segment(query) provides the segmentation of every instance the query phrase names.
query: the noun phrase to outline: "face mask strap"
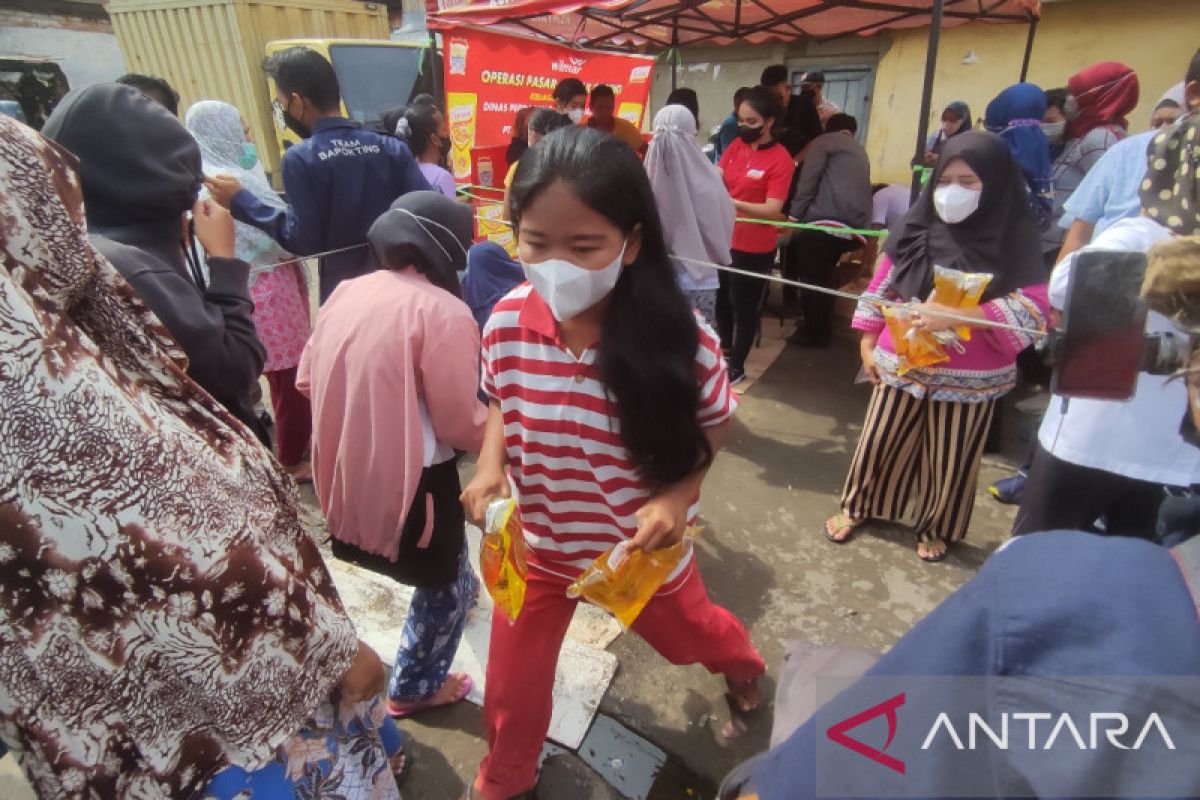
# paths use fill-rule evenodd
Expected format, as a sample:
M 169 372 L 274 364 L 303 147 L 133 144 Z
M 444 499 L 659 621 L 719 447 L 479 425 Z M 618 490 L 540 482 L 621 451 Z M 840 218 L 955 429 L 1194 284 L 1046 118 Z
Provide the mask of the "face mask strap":
M 467 251 L 451 230 L 437 221 L 419 216 L 412 212 L 406 209 L 393 209 L 407 215 L 417 222 L 417 223 L 429 237 L 442 251 L 448 260 L 453 264 L 453 258 L 449 252 L 425 224 L 427 222 L 438 227 L 447 233 L 463 254 L 464 258 L 467 256 Z

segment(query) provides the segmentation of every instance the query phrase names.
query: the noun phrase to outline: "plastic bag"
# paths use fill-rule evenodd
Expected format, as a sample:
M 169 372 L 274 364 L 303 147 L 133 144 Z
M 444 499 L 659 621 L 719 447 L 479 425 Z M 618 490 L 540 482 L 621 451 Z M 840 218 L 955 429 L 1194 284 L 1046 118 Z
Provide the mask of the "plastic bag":
M 953 269 L 934 266 L 934 293 L 930 301 L 957 308 L 972 308 L 978 306 L 983 293 L 992 279 L 992 275 L 987 273 L 966 273 Z M 962 341 L 971 341 L 971 326 L 961 325 L 954 328 L 956 334 Z
M 631 548 L 629 541 L 620 543 L 594 561 L 566 590 L 570 598 L 583 597 L 596 606 L 612 614 L 625 629 L 629 628 L 645 606 L 678 564 L 692 549 L 694 539 L 701 530 L 697 528 L 688 528 L 680 542 L 673 546 L 649 552 Z
M 886 307 L 882 310 L 885 321 L 892 338 L 898 362 L 897 373 L 903 375 L 912 370 L 923 368 L 951 360 L 942 346 L 932 334 L 912 327 L 911 318 L 913 313 L 910 309 L 899 307 Z
M 516 621 L 522 608 L 526 589 L 527 562 L 524 535 L 516 508 L 516 501 L 511 498 L 498 498 L 489 502 L 485 514 L 485 529 L 480 552 L 480 565 L 484 584 L 495 605 L 503 611 L 510 621 Z

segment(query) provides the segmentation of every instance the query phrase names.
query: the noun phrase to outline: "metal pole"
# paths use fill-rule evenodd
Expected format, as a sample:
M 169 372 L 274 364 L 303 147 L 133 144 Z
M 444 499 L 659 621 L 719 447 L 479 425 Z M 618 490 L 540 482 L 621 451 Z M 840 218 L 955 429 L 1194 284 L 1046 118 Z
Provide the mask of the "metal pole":
M 671 50 L 671 88 L 672 92 L 676 90 L 677 86 L 677 69 L 680 56 L 678 49 L 678 14 L 673 19 L 672 31 Z
M 915 153 L 912 163 L 913 168 L 923 165 L 932 101 L 932 94 L 937 58 L 944 4 L 944 0 L 933 0 L 929 37 Z M 920 173 L 913 169 L 910 201 L 914 203 L 921 189 Z
M 438 34 L 434 31 L 429 30 L 430 43 L 429 60 L 434 90 L 434 96 L 438 101 L 441 108 L 446 109 L 446 98 L 444 94 L 444 83 L 443 65 L 439 56 L 439 49 L 437 41 Z
M 1028 74 L 1038 22 L 1038 17 L 1030 15 L 1030 19 L 1026 44 L 1020 76 L 1020 82 L 1025 82 Z

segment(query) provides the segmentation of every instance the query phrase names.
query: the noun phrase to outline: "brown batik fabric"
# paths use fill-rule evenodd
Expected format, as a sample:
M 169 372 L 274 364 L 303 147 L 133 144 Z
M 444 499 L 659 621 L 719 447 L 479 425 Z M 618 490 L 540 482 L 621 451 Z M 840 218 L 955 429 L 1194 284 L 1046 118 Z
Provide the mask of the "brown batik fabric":
M 296 488 L 249 432 L 182 372 L 182 353 L 128 285 L 87 243 L 81 196 L 70 155 L 13 120 L 0 116 L 0 739 L 14 752 L 41 797 L 187 797 L 197 794 L 214 772 L 231 762 L 252 769 L 263 765 L 333 691 L 355 656 L 357 639 L 316 547 L 300 526 Z

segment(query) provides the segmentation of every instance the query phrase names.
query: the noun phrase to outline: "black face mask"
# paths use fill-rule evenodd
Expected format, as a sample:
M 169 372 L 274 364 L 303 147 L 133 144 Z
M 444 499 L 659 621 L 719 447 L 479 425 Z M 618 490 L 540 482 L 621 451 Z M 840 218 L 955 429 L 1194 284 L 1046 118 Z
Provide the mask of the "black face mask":
M 285 110 L 281 113 L 286 127 L 299 137 L 305 139 L 311 137 L 311 131 L 309 127 L 305 125 L 298 119 Z
M 738 125 L 738 136 L 745 144 L 752 144 L 758 141 L 763 136 L 764 126 L 759 126 L 755 127 L 744 125 Z

